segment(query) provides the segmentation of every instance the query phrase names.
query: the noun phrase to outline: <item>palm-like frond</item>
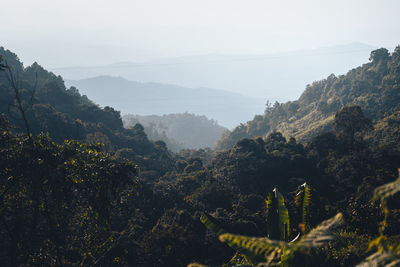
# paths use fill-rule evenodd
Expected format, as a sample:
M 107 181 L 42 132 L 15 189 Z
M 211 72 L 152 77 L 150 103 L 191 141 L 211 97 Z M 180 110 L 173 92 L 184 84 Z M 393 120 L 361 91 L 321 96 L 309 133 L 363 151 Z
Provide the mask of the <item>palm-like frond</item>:
M 278 190 L 277 188 L 274 188 L 273 193 L 270 193 L 267 198 L 266 203 L 267 208 L 268 212 L 267 217 L 267 223 L 268 233 L 269 237 L 275 238 L 279 238 L 282 240 L 287 241 L 289 234 L 290 225 L 289 214 L 287 209 L 285 205 L 285 200 L 282 194 Z
M 200 220 L 206 227 L 206 228 L 215 233 L 218 235 L 222 235 L 221 234 L 227 233 L 227 232 L 214 217 L 205 213 L 203 213 L 200 218 Z

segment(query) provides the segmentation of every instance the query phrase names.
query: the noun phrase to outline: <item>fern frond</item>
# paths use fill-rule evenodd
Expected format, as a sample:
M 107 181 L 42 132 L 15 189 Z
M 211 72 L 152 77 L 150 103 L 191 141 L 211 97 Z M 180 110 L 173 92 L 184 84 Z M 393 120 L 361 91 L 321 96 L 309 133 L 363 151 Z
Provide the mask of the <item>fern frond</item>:
M 281 241 L 277 241 L 266 238 L 249 237 L 245 236 L 229 234 L 224 234 L 219 237 L 220 241 L 226 243 L 231 247 L 236 250 L 250 257 L 250 259 L 265 259 L 268 264 L 279 261 L 282 254 L 284 248 L 288 246 L 286 242 Z
M 248 236 L 235 235 L 227 233 L 219 236 L 220 241 L 226 243 L 234 249 L 248 256 L 251 261 L 259 262 L 263 259 L 266 260 L 267 267 L 273 264 L 278 264 L 284 257 L 289 258 L 292 256 L 295 251 L 312 249 L 316 249 L 334 239 L 332 232 L 340 225 L 343 223 L 343 215 L 339 212 L 336 216 L 323 222 L 308 234 L 298 241 L 289 243 L 282 241 L 272 240 L 268 238 L 246 237 Z
M 301 217 L 302 219 L 301 224 L 303 225 L 303 229 L 302 232 L 308 232 L 310 228 L 309 219 L 309 207 L 311 203 L 311 190 L 307 183 L 305 183 L 300 186 L 300 189 L 295 198 L 295 204 L 297 208 L 301 210 Z
M 308 212 L 311 200 L 311 193 L 310 188 L 306 183 L 304 187 L 304 192 L 302 210 L 302 218 L 303 222 L 306 226 L 306 231 L 308 231 L 309 227 L 309 222 L 308 218 L 309 216 Z
M 206 228 L 215 233 L 218 235 L 220 235 L 228 232 L 224 229 L 224 228 L 220 226 L 219 222 L 213 217 L 212 216 L 205 213 L 203 213 L 200 218 L 200 220 L 206 227 Z
M 380 201 L 381 203 L 385 203 L 389 198 L 400 192 L 400 175 L 398 179 L 393 182 L 385 184 L 379 187 L 374 190 L 374 201 Z M 400 174 L 400 170 L 399 168 L 399 172 Z
M 396 255 L 395 255 L 390 252 L 386 251 L 384 252 L 377 252 L 373 254 L 367 258 L 362 262 L 355 267 L 391 267 L 400 266 L 400 258 Z
M 313 229 L 298 242 L 297 245 L 302 247 L 315 248 L 322 246 L 328 242 L 334 239 L 332 232 L 339 226 L 343 223 L 343 216 L 340 212 L 336 216 L 323 222 L 315 228 Z

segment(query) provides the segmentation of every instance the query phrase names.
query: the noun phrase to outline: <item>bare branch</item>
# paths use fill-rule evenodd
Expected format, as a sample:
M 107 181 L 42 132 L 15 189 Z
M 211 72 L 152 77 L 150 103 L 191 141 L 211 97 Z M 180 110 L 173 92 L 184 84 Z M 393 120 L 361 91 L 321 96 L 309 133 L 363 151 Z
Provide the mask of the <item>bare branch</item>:
M 15 99 L 17 102 L 17 107 L 20 112 L 25 125 L 26 130 L 26 134 L 31 143 L 32 143 L 31 132 L 29 124 L 23 106 L 20 94 L 20 82 L 18 69 L 15 74 L 13 73 L 12 69 L 8 64 L 6 61 L 7 69 L 7 78 L 10 83 L 12 88 L 13 88 L 15 95 Z

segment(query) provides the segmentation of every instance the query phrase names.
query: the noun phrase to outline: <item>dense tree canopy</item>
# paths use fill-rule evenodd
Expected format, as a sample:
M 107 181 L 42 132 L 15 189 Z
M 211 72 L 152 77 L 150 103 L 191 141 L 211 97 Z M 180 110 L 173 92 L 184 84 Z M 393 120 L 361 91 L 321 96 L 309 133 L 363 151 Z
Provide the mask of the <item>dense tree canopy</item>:
M 122 229 L 127 232 L 115 232 L 119 227 L 113 222 L 131 210 L 128 205 L 137 192 L 136 167 L 132 162 L 121 162 L 102 151 L 101 145 L 87 145 L 74 141 L 66 141 L 62 144 L 55 144 L 48 135 L 39 135 L 31 142 L 27 136 L 13 134 L 3 117 L 0 128 L 0 171 L 1 208 L 0 212 L 1 224 L 0 230 L 1 240 L 1 260 L 4 265 L 16 266 L 29 262 L 36 265 L 54 265 L 78 264 L 91 265 L 109 259 L 107 253 L 116 246 L 117 242 L 123 235 L 127 235 L 130 229 Z

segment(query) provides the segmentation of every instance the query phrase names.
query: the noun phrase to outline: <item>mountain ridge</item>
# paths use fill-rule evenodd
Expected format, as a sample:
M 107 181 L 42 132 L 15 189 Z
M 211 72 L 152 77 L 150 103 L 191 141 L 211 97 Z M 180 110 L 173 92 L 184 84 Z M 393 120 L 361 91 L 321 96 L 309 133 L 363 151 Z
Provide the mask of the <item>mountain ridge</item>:
M 121 77 L 103 76 L 99 76 L 82 80 L 74 81 L 66 80 L 67 86 L 75 86 L 79 88 L 79 91 L 86 95 L 98 104 L 103 106 L 110 105 L 118 109 L 124 114 L 151 115 L 159 115 L 190 112 L 199 115 L 204 115 L 211 119 L 213 119 L 223 126 L 230 128 L 234 127 L 241 122 L 249 120 L 256 114 L 263 110 L 264 106 L 264 100 L 244 96 L 237 93 L 209 88 L 187 88 L 177 85 L 131 81 Z
M 283 102 L 298 98 L 306 85 L 311 81 L 322 79 L 332 73 L 341 74 L 352 68 L 360 65 L 368 59 L 369 52 L 379 47 L 359 43 L 348 44 L 296 51 L 283 52 L 267 54 L 211 54 L 152 60 L 145 62 L 128 64 L 106 65 L 88 67 L 76 69 L 72 68 L 55 68 L 51 70 L 62 75 L 64 78 L 76 80 L 103 75 L 121 76 L 129 80 L 173 84 L 191 88 L 201 87 L 216 88 L 241 93 L 245 95 L 261 97 L 266 100 Z
M 370 62 L 352 69 L 343 75 L 336 76 L 332 74 L 326 78 L 309 84 L 301 95 L 298 100 L 266 106 L 265 114 L 255 116 L 253 120 L 243 123 L 230 132 L 225 134 L 217 146 L 220 150 L 229 148 L 242 138 L 250 138 L 256 136 L 264 136 L 274 131 L 278 131 L 288 138 L 293 137 L 302 142 L 308 141 L 315 136 L 330 129 L 336 111 L 346 105 L 359 105 L 368 117 L 375 122 L 384 117 L 386 112 L 392 112 L 396 110 L 400 101 L 400 94 L 397 85 L 400 63 L 400 45 L 390 54 L 387 49 L 383 48 L 372 51 L 370 55 Z

